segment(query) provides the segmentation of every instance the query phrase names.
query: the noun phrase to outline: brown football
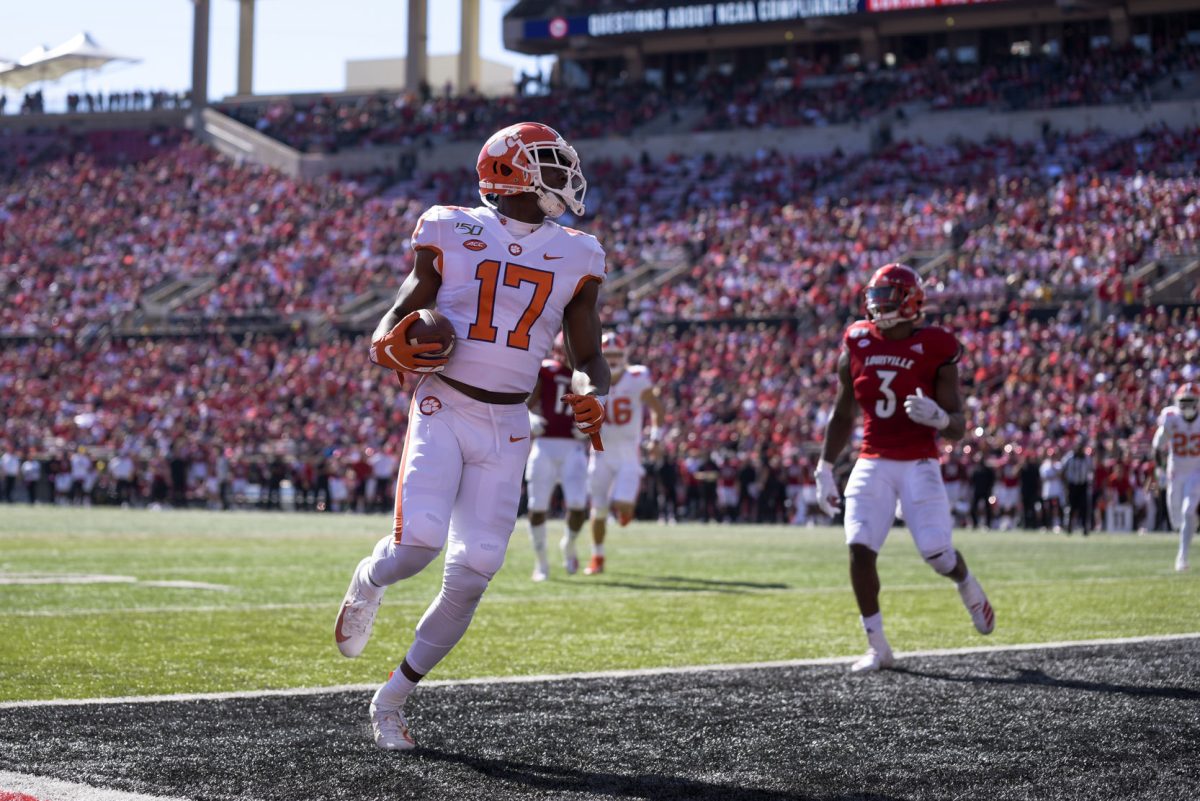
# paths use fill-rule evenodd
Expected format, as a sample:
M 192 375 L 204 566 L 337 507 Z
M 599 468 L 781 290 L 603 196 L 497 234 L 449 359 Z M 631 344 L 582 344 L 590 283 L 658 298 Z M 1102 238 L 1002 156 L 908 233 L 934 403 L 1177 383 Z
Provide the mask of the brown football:
M 437 343 L 442 345 L 441 351 L 427 354 L 433 356 L 443 356 L 447 357 L 451 354 L 456 340 L 456 336 L 453 325 L 447 317 L 436 310 L 421 309 L 417 320 L 408 328 L 407 333 L 410 344 L 416 344 Z

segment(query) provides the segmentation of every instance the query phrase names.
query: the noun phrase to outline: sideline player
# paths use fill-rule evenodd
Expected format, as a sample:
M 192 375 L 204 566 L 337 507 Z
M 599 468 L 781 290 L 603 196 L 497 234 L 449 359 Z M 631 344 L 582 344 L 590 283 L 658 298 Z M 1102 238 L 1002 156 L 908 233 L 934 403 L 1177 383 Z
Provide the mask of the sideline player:
M 596 297 L 605 273 L 605 253 L 594 237 L 550 222 L 569 208 L 581 216 L 586 185 L 575 150 L 552 129 L 539 123 L 519 123 L 495 133 L 484 145 L 476 162 L 482 207 L 433 206 L 422 215 L 411 238 L 416 266 L 403 282 L 394 305 L 374 331 L 370 359 L 387 369 L 423 374 L 413 393 L 396 494 L 394 527 L 356 567 L 335 624 L 335 640 L 343 656 L 357 657 L 366 645 L 386 587 L 421 572 L 447 547 L 441 591 L 417 624 L 414 639 L 402 662 L 371 700 L 370 722 L 377 747 L 398 750 L 415 748 L 402 708 L 414 687 L 461 640 L 490 581 L 501 566 L 517 516 L 521 477 L 531 445 L 527 400 L 544 357 L 561 327 L 574 369 L 574 393 L 565 396 L 581 432 L 599 433 L 611 376 L 601 351 Z M 437 343 L 415 344 L 406 334 L 421 309 L 436 308 L 452 322 L 457 336 L 452 355 L 440 352 Z
M 578 436 L 570 406 L 562 399 L 571 392 L 572 371 L 555 353 L 555 357 L 543 361 L 535 388 L 529 400 L 532 446 L 526 472 L 528 500 L 528 522 L 536 562 L 532 577 L 535 582 L 545 581 L 549 574 L 546 525 L 547 514 L 555 485 L 561 486 L 567 513 L 564 535 L 560 542 L 565 572 L 570 576 L 578 571 L 576 541 L 587 518 L 587 479 L 588 459 L 586 442 Z
M 605 563 L 604 545 L 610 506 L 616 514 L 619 524 L 624 527 L 633 519 L 640 478 L 643 471 L 640 450 L 645 406 L 653 413 L 649 440 L 655 449 L 660 445 L 664 428 L 665 408 L 647 366 L 627 364 L 628 347 L 624 338 L 613 331 L 603 335 L 602 350 L 611 373 L 612 381 L 605 427 L 604 451 L 592 451 L 588 474 L 591 499 L 593 545 L 591 558 L 584 572 L 591 576 L 603 572 Z
M 1176 392 L 1173 405 L 1162 409 L 1153 441 L 1156 460 L 1161 464 L 1165 452 L 1167 505 L 1171 524 L 1179 533 L 1180 543 L 1175 565 L 1176 572 L 1188 571 L 1190 545 L 1197 526 L 1200 501 L 1200 420 L 1197 415 L 1200 410 L 1200 392 L 1195 384 L 1189 382 L 1181 386 Z
M 961 348 L 955 336 L 941 327 L 916 325 L 923 318 L 924 291 L 917 273 L 903 264 L 888 264 L 876 271 L 865 289 L 867 318 L 848 327 L 838 364 L 839 388 L 815 475 L 820 505 L 831 516 L 838 510 L 839 497 L 832 466 L 850 439 L 857 407 L 864 411 L 862 449 L 846 485 L 845 525 L 850 554 L 850 577 L 868 641 L 868 653 L 852 666 L 852 671 L 875 671 L 893 666 L 893 653 L 884 634 L 878 596 L 881 587 L 875 561 L 891 527 L 898 500 L 920 555 L 936 572 L 953 580 L 978 632 L 989 635 L 994 627 L 994 613 L 981 587 L 952 543 L 951 512 L 938 461 L 937 434 L 956 441 L 965 433 L 957 363 Z

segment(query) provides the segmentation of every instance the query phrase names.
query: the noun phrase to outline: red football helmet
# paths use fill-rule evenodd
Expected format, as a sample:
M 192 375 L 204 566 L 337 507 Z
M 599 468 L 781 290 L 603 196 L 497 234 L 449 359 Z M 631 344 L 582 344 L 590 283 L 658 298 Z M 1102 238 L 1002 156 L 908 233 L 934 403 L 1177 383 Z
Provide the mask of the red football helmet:
M 539 207 L 550 218 L 561 216 L 568 208 L 578 217 L 585 213 L 584 197 L 587 187 L 576 151 L 552 128 L 537 122 L 522 122 L 500 130 L 489 137 L 480 152 L 477 162 L 480 195 L 485 205 L 496 208 L 491 196 L 506 196 L 529 192 L 537 194 Z M 542 168 L 560 171 L 566 177 L 562 186 L 548 186 Z
M 627 361 L 628 344 L 626 338 L 616 332 L 611 331 L 603 334 L 601 344 L 601 349 L 612 370 L 623 369 Z
M 917 272 L 908 266 L 898 263 L 893 263 L 882 266 L 874 273 L 867 285 L 865 292 L 865 302 L 867 318 L 881 328 L 889 328 L 903 322 L 912 322 L 921 318 L 925 293 L 921 279 Z
M 1190 421 L 1195 419 L 1200 408 L 1200 391 L 1194 383 L 1188 382 L 1179 387 L 1174 396 L 1175 403 L 1184 418 Z

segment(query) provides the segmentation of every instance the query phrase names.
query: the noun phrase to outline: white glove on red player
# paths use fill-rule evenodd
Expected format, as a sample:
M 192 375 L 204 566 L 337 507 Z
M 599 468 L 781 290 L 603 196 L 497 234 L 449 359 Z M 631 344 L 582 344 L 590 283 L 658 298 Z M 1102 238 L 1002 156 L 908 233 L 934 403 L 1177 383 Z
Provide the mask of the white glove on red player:
M 841 499 L 833 472 L 833 465 L 821 458 L 818 463 L 814 475 L 816 487 L 818 505 L 822 512 L 833 518 L 841 509 Z
M 907 396 L 904 405 L 905 410 L 910 419 L 919 424 L 924 425 L 940 430 L 946 428 L 950 422 L 950 415 L 933 400 L 924 396 L 922 391 L 918 389 L 917 394 Z

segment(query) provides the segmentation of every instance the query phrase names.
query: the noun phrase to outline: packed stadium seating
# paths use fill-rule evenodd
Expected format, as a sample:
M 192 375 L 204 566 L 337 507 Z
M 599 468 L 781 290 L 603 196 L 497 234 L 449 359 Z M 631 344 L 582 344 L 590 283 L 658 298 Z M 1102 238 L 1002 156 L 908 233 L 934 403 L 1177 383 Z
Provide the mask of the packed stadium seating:
M 1178 76 L 1191 73 L 1200 61 L 1196 48 L 1170 43 L 1147 53 L 1132 47 L 1115 50 L 1099 48 L 1080 55 L 1052 56 L 1041 54 L 993 59 L 985 63 L 953 63 L 936 57 L 891 68 L 874 65 L 837 65 L 797 58 L 777 60 L 761 71 L 698 71 L 683 82 L 661 87 L 637 82 L 596 82 L 590 90 L 559 88 L 549 94 L 488 98 L 470 92 L 462 95 L 389 93 L 231 102 L 219 106 L 224 113 L 303 152 L 330 153 L 355 147 L 429 141 L 481 140 L 509 120 L 540 119 L 578 139 L 627 134 L 657 118 L 679 123 L 683 111 L 696 110 L 692 130 L 707 131 L 762 127 L 780 128 L 860 122 L 901 107 L 937 110 L 975 108 L 1006 110 L 1057 108 L 1086 105 L 1141 104 L 1179 93 Z

